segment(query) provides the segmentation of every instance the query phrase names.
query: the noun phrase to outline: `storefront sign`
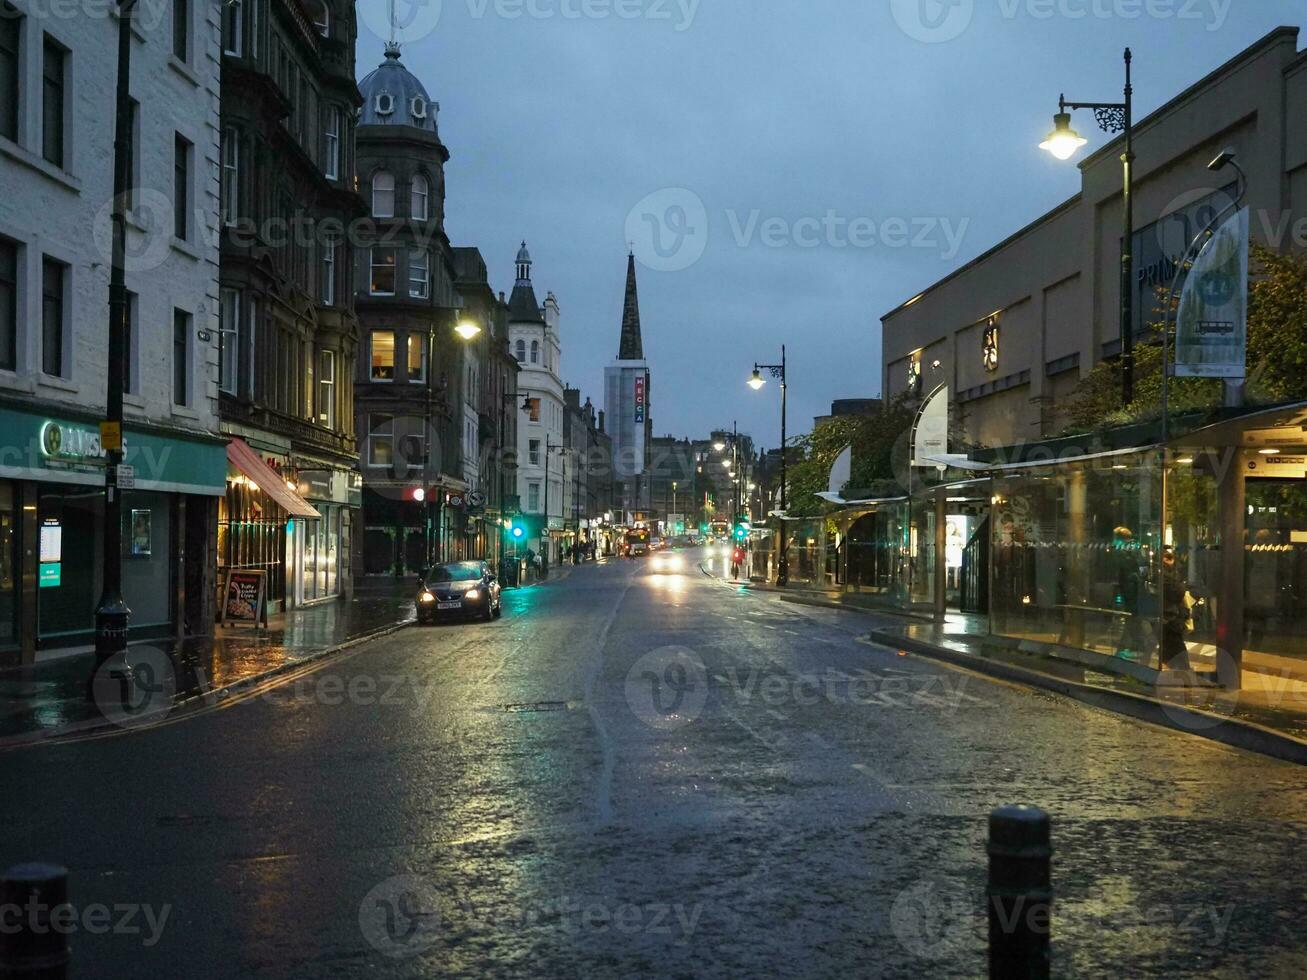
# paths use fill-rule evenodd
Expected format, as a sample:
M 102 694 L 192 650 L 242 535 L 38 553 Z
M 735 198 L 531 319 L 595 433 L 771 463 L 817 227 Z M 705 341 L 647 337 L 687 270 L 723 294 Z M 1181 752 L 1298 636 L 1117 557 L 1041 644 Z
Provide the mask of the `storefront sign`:
M 645 419 L 646 399 L 646 377 L 642 374 L 638 374 L 635 379 L 635 410 L 634 421 L 637 423 L 643 423 Z
M 103 459 L 105 454 L 101 442 L 100 433 L 96 430 L 67 423 L 47 420 L 40 429 L 39 444 L 41 453 L 45 458 L 73 462 L 97 462 Z
M 227 574 L 219 622 L 238 621 L 267 625 L 266 574 L 264 570 L 246 569 L 230 569 Z
M 57 562 L 51 563 L 41 563 L 39 567 L 39 588 L 54 587 L 58 587 L 61 583 L 61 564 Z
M 135 470 L 134 466 L 123 464 L 119 464 L 116 468 L 116 484 L 121 489 L 135 489 Z
M 1175 375 L 1180 376 L 1216 378 L 1243 378 L 1246 374 L 1246 354 L 1249 250 L 1249 212 L 1245 207 L 1222 225 L 1199 254 L 1185 283 L 1177 314 Z

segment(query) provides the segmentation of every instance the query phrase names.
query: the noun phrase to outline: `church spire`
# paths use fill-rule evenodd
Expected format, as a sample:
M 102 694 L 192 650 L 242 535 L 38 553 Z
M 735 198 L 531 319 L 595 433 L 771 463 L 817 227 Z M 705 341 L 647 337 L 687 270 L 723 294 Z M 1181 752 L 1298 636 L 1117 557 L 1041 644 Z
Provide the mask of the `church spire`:
M 642 341 L 634 255 L 632 251 L 628 257 L 628 264 L 618 360 L 644 360 Z

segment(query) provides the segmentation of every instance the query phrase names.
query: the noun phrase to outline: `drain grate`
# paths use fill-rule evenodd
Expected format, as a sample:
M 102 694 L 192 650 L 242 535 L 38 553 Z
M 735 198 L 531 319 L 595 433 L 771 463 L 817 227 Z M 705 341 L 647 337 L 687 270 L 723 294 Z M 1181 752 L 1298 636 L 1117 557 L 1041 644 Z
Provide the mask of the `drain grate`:
M 514 713 L 555 712 L 568 710 L 568 703 L 561 701 L 546 701 L 540 702 L 504 705 L 504 711 Z

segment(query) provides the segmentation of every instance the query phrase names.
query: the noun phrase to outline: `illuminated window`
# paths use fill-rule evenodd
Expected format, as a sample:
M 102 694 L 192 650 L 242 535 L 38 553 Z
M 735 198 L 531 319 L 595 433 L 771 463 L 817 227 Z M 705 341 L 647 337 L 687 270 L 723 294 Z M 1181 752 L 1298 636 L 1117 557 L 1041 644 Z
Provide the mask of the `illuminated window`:
M 373 247 L 370 251 L 370 264 L 371 268 L 370 291 L 371 295 L 388 296 L 393 296 L 395 291 L 396 261 L 396 250 L 392 247 Z
M 371 360 L 370 377 L 372 381 L 378 381 L 389 382 L 394 380 L 395 364 L 395 334 L 391 331 L 373 331 L 371 335 Z
M 985 329 L 983 337 L 982 356 L 985 369 L 990 372 L 997 371 L 999 366 L 999 327 L 996 321 L 991 320 L 989 324 Z
M 408 378 L 410 382 L 421 383 L 426 381 L 426 354 L 427 338 L 424 334 L 410 333 L 407 337 L 408 359 Z
M 907 388 L 910 395 L 920 395 L 922 386 L 922 372 L 920 355 L 915 355 L 909 358 L 908 365 L 908 369 Z

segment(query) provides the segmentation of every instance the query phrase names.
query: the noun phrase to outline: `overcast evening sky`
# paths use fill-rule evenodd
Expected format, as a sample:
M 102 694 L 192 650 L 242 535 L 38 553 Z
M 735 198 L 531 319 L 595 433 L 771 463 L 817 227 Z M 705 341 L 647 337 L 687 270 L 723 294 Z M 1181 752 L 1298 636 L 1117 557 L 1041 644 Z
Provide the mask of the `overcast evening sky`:
M 404 61 L 441 105 L 440 132 L 452 155 L 447 172 L 447 231 L 454 244 L 480 247 L 495 290 L 511 291 L 517 244 L 530 243 L 537 295 L 553 290 L 562 308 L 563 378 L 602 408 L 602 369 L 616 356 L 628 240 L 636 246 L 645 352 L 651 366 L 654 433 L 697 436 L 735 420 L 763 447 L 779 443 L 779 393 L 773 385 L 756 394 L 744 384 L 755 360 L 772 361 L 789 345 L 790 433 L 806 432 L 834 398 L 879 395 L 880 316 L 1079 190 L 1077 168 L 1039 151 L 1061 91 L 1076 101 L 1117 101 L 1121 95 L 1123 47 L 1134 48 L 1137 117 L 1155 109 L 1279 25 L 1307 26 L 1302 0 L 536 0 L 429 0 L 417 10 L 395 0 Z M 381 62 L 388 0 L 360 0 L 359 77 Z M 1074 121 L 1094 149 L 1107 140 L 1086 113 Z

